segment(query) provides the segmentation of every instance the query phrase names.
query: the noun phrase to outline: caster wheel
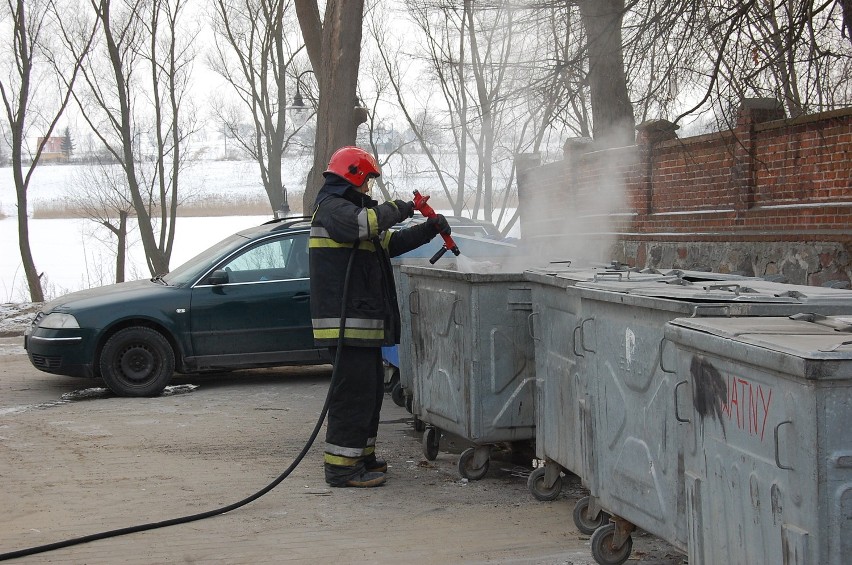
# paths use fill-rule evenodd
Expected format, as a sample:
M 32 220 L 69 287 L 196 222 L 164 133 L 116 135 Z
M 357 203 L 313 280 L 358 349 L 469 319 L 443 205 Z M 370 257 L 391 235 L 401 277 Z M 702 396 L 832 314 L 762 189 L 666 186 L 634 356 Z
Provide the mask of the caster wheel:
M 600 511 L 597 517 L 593 519 L 588 517 L 587 512 L 591 498 L 587 496 L 580 499 L 576 504 L 573 511 L 573 517 L 575 525 L 580 532 L 586 535 L 591 535 L 601 527 L 609 522 L 610 516 L 607 512 Z
M 399 386 L 400 383 L 399 370 L 394 368 L 391 378 L 387 380 L 384 384 L 384 389 L 386 393 L 391 393 L 396 386 Z M 390 369 L 386 367 L 386 371 L 389 371 Z
M 436 459 L 439 453 L 440 431 L 433 427 L 428 427 L 423 435 L 422 440 L 423 453 L 427 459 L 431 461 Z
M 485 459 L 484 463 L 480 467 L 476 467 L 475 454 L 476 448 L 469 448 L 461 454 L 458 464 L 458 469 L 461 476 L 470 480 L 481 480 L 486 474 L 489 467 L 489 459 Z
M 623 545 L 619 548 L 613 548 L 612 543 L 616 526 L 614 523 L 610 523 L 597 529 L 592 535 L 590 541 L 592 556 L 600 565 L 622 565 L 628 558 L 632 550 L 633 541 L 631 536 L 627 537 Z
M 530 475 L 527 484 L 530 491 L 537 500 L 544 501 L 551 501 L 556 499 L 560 494 L 562 487 L 562 478 L 560 474 L 555 481 L 550 487 L 547 486 L 545 478 L 545 467 L 537 467 Z
M 424 432 L 426 428 L 426 423 L 421 420 L 415 416 L 413 420 L 413 425 L 415 432 Z
M 390 392 L 393 403 L 400 407 L 404 407 L 406 404 L 406 400 L 401 385 L 397 381 Z

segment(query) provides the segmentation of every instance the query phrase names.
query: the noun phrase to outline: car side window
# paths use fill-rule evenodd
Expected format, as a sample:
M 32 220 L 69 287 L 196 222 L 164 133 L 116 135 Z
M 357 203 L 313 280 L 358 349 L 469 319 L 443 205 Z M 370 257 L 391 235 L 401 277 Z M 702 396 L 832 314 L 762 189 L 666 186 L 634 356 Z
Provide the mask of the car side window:
M 236 283 L 272 281 L 307 277 L 307 253 L 308 234 L 296 234 L 295 235 L 271 240 L 252 247 L 225 263 L 221 268 L 228 272 L 228 283 Z

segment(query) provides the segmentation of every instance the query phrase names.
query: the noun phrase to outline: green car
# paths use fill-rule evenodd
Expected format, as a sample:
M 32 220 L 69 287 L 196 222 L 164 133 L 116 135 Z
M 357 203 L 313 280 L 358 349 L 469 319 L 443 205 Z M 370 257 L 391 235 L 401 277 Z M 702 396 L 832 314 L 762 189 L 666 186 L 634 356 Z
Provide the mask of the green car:
M 25 347 L 32 365 L 45 372 L 78 377 L 100 377 L 115 394 L 126 396 L 154 396 L 166 387 L 175 371 L 184 373 L 270 366 L 321 364 L 329 362 L 327 349 L 314 347 L 309 306 L 310 288 L 308 265 L 309 218 L 287 218 L 235 233 L 164 276 L 73 292 L 44 305 L 25 336 Z

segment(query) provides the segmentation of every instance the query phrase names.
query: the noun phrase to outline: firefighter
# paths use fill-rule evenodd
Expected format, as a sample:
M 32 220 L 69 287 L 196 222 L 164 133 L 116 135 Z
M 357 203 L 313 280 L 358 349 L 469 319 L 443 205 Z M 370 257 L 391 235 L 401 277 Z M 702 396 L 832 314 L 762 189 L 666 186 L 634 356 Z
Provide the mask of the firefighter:
M 324 465 L 326 483 L 334 487 L 374 487 L 384 483 L 387 463 L 376 456 L 375 445 L 384 390 L 381 347 L 397 344 L 400 338 L 400 317 L 390 258 L 412 250 L 431 241 L 438 233 L 450 233 L 450 226 L 441 214 L 415 226 L 395 231 L 389 228 L 414 214 L 414 203 L 395 199 L 381 204 L 371 198 L 372 184 L 381 173 L 374 156 L 357 147 L 348 146 L 335 151 L 324 174 L 325 181 L 315 201 L 310 238 L 311 311 L 315 344 L 329 348 L 332 359 L 340 358 L 334 366 L 335 376 L 329 404 Z M 340 324 L 344 293 L 347 295 L 342 347 L 337 352 L 341 330 Z M 348 288 L 344 289 L 347 270 L 349 270 Z

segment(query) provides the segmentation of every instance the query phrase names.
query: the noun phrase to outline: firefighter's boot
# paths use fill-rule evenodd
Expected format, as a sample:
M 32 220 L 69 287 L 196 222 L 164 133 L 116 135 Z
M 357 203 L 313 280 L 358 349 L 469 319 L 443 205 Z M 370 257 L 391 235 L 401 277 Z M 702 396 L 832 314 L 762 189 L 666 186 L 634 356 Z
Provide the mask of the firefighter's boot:
M 328 464 L 325 464 L 325 478 L 327 483 L 333 487 L 349 487 L 366 488 L 379 486 L 385 483 L 386 478 L 384 473 L 367 471 L 362 464 L 355 467 L 347 467 Z
M 376 457 L 375 452 L 365 457 L 363 461 L 365 466 L 366 471 L 371 472 L 386 473 L 388 468 L 387 462 L 384 460 Z

